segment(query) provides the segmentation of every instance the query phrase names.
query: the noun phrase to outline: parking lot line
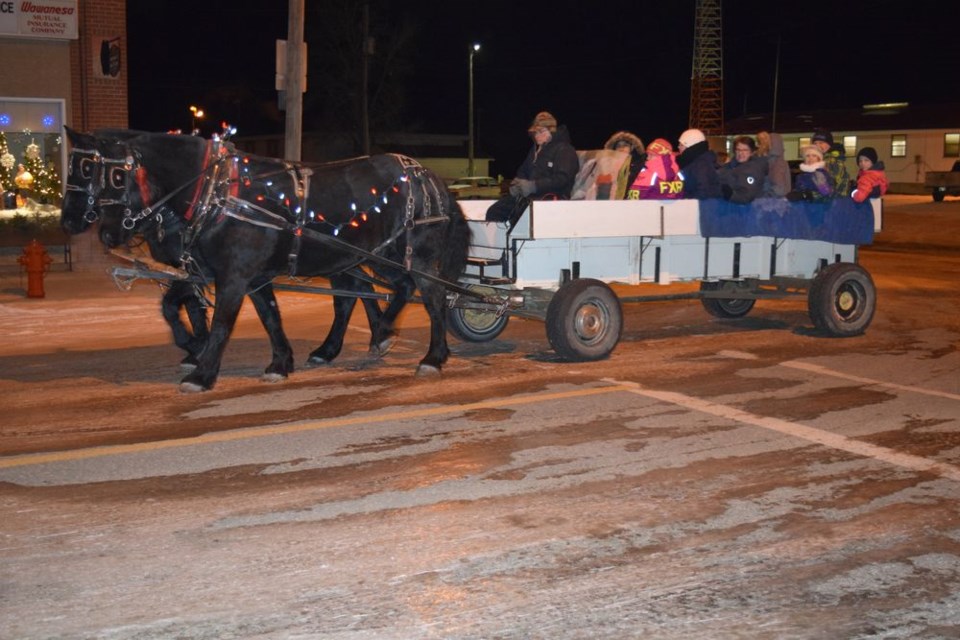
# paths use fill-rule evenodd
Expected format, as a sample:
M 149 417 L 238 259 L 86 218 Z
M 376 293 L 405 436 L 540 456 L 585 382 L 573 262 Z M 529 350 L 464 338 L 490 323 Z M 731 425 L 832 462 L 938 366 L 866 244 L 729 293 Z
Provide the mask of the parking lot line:
M 960 468 L 946 464 L 846 437 L 841 435 L 789 421 L 758 415 L 729 406 L 715 403 L 679 393 L 649 389 L 635 383 L 608 379 L 603 380 L 627 390 L 632 393 L 682 407 L 688 409 L 771 430 L 793 437 L 880 461 L 915 471 L 932 473 L 951 480 L 960 481 Z
M 957 394 L 919 387 L 898 384 L 835 371 L 819 365 L 797 361 L 781 362 L 781 366 L 807 371 L 821 375 L 835 377 L 873 386 L 879 386 L 914 393 L 935 396 L 955 400 L 960 400 L 960 394 Z

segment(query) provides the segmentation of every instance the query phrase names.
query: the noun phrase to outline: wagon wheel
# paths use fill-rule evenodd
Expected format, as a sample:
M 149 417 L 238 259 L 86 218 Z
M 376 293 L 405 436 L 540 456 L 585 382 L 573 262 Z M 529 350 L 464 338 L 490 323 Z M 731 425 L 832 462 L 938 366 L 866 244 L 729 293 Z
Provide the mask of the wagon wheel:
M 564 283 L 552 298 L 548 306 L 546 316 L 546 328 L 548 340 L 556 353 L 566 360 L 575 361 L 589 361 L 603 359 L 611 353 L 619 341 L 623 324 L 620 300 L 607 285 L 595 279 L 576 279 Z
M 876 305 L 876 293 L 875 286 L 868 272 L 858 265 L 850 263 L 834 263 L 825 268 L 815 277 L 808 293 L 808 308 L 811 319 L 817 328 L 835 337 L 846 337 L 862 334 L 872 321 Z
M 473 342 L 485 342 L 495 339 L 505 328 L 510 317 L 505 314 L 497 316 L 496 312 L 481 309 L 453 308 L 448 311 L 447 320 L 449 332 L 462 341 Z M 468 289 L 482 295 L 491 295 L 497 293 L 493 288 L 474 285 Z
M 700 298 L 701 303 L 707 312 L 716 317 L 720 318 L 731 319 L 740 318 L 748 314 L 753 307 L 756 301 L 752 299 L 720 298 Z M 700 291 L 716 291 L 721 289 L 722 282 L 700 282 Z

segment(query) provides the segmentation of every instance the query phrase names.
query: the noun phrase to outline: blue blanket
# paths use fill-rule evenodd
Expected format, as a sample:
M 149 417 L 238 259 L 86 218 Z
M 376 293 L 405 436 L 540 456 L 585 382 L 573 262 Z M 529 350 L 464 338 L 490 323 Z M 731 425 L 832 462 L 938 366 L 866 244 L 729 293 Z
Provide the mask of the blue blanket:
M 749 204 L 737 204 L 719 199 L 702 200 L 699 204 L 701 236 L 706 237 L 741 237 L 764 236 L 793 239 L 818 240 L 841 244 L 867 245 L 872 243 L 874 228 L 873 210 L 869 202 L 857 203 L 850 198 L 840 198 L 821 203 L 807 202 L 791 202 L 783 198 L 760 198 Z

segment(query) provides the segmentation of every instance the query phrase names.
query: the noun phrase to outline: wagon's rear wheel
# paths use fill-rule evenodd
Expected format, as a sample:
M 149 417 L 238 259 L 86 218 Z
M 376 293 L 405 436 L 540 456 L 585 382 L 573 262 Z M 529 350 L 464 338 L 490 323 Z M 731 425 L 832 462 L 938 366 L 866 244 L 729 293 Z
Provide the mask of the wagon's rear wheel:
M 509 319 L 508 315 L 504 314 L 497 316 L 496 312 L 482 309 L 458 308 L 453 308 L 448 311 L 447 319 L 448 329 L 459 340 L 470 342 L 485 342 L 495 339 L 506 327 Z M 489 295 L 497 293 L 493 288 L 474 285 L 469 288 L 480 295 Z
M 870 324 L 874 315 L 876 304 L 876 293 L 875 286 L 868 272 L 857 264 L 847 263 L 834 263 L 822 270 L 814 279 L 808 293 L 808 310 L 815 326 L 820 330 L 836 337 L 846 337 L 862 334 Z
M 752 299 L 722 298 L 705 298 L 699 298 L 703 306 L 707 312 L 716 317 L 730 319 L 740 318 L 748 314 L 753 307 L 756 301 Z M 700 282 L 700 291 L 716 291 L 722 289 L 722 282 Z
M 592 279 L 576 279 L 567 282 L 554 294 L 548 306 L 546 316 L 546 329 L 548 340 L 556 353 L 566 360 L 575 361 L 589 361 L 607 358 L 619 341 L 622 330 L 622 310 L 618 297 L 605 283 Z

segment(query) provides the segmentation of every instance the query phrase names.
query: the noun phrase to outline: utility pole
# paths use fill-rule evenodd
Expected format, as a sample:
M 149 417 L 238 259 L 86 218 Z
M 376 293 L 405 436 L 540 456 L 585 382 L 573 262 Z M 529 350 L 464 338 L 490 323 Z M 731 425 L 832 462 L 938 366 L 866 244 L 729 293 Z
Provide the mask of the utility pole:
M 369 60 L 373 52 L 373 41 L 369 34 L 369 3 L 365 2 L 363 6 L 362 23 L 362 76 L 361 101 L 362 153 L 369 156 L 371 151 L 371 144 L 369 124 L 369 106 L 368 95 L 369 73 Z
M 289 0 L 288 21 L 288 33 L 286 49 L 285 83 L 285 132 L 284 159 L 292 161 L 300 161 L 302 145 L 302 109 L 304 85 L 303 78 L 305 66 L 303 47 L 304 25 L 304 12 L 305 0 Z

